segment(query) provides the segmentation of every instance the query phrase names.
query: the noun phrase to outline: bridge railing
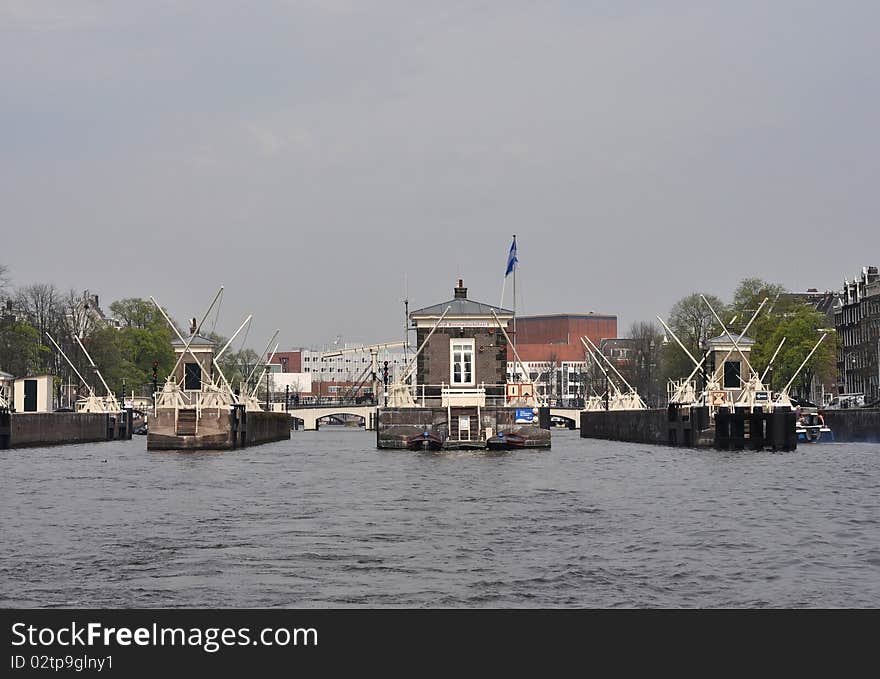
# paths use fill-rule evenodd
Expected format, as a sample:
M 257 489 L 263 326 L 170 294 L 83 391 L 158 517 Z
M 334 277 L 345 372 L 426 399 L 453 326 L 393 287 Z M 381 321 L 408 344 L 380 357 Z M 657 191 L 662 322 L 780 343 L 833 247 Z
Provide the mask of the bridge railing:
M 341 406 L 348 407 L 375 407 L 378 403 L 373 399 L 342 399 L 322 398 L 319 400 L 311 400 L 308 402 L 290 403 L 287 409 L 290 410 L 301 408 L 321 408 Z

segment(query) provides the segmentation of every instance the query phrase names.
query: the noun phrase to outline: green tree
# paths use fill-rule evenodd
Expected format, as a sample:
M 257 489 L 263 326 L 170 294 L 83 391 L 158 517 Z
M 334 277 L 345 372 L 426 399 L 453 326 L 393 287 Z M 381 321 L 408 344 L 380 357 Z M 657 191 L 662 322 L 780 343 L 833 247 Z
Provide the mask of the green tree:
M 768 379 L 774 390 L 782 390 L 822 335 L 819 329 L 825 321 L 825 316 L 804 303 L 793 307 L 784 315 L 773 315 L 764 327 L 764 332 L 768 333 L 752 353 L 752 363 L 756 370 L 761 374 L 784 337 L 786 341 L 773 363 Z M 832 381 L 836 373 L 837 338 L 835 333 L 830 333 L 816 351 L 792 385 L 791 390 L 792 395 L 810 397 L 810 387 L 814 377 L 824 381 Z
M 786 289 L 782 285 L 769 282 L 758 278 L 753 277 L 744 279 L 739 283 L 733 294 L 733 299 L 729 310 L 738 315 L 741 327 L 746 324 L 765 298 L 769 299 L 765 308 L 769 312 L 775 308 L 781 312 L 790 305 L 785 297 Z
M 740 282 L 735 291 L 730 311 L 737 316 L 736 326 L 743 329 L 749 322 L 765 298 L 766 303 L 749 327 L 747 334 L 756 343 L 752 346 L 750 361 L 754 368 L 758 365 L 766 365 L 778 345 L 777 331 L 783 319 L 804 306 L 786 294 L 786 290 L 782 285 L 768 282 L 759 278 L 747 278 Z
M 172 334 L 168 327 L 157 326 L 149 328 L 125 327 L 118 331 L 122 345 L 125 360 L 124 373 L 126 384 L 138 388 L 151 384 L 152 379 L 153 361 L 158 362 L 157 372 L 161 381 L 170 373 L 174 366 L 175 360 L 175 353 L 171 346 Z
M 167 323 L 151 301 L 140 298 L 126 298 L 121 300 L 114 301 L 109 307 L 113 317 L 122 322 L 126 328 L 147 329 L 161 327 L 165 327 Z
M 31 376 L 42 371 L 48 354 L 48 349 L 42 345 L 38 331 L 26 322 L 11 320 L 0 320 L 0 368 L 17 377 Z

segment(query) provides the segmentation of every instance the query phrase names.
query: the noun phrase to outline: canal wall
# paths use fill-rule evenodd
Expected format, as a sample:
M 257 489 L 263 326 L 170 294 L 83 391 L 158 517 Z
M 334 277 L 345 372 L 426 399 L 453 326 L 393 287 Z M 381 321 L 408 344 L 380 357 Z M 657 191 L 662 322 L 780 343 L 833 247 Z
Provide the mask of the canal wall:
M 668 443 L 668 411 L 664 409 L 650 409 L 646 410 L 620 411 L 582 411 L 580 417 L 580 434 L 582 438 L 596 438 L 628 442 L 664 445 Z
M 246 416 L 245 444 L 249 446 L 275 441 L 290 439 L 291 425 L 291 419 L 286 412 L 248 412 Z
M 127 412 L 109 414 L 105 413 L 17 413 L 5 412 L 0 414 L 0 448 L 9 448 L 32 447 L 126 439 L 131 439 L 131 413 Z
M 732 410 L 720 407 L 713 421 L 706 406 L 696 407 L 672 405 L 665 409 L 630 410 L 626 411 L 586 411 L 581 413 L 581 437 L 649 444 L 699 448 L 712 447 L 719 450 L 767 449 L 778 450 L 794 450 L 797 446 L 795 414 L 788 409 L 778 409 L 771 413 L 763 413 L 761 408 L 736 408 Z
M 835 441 L 842 442 L 861 442 L 880 443 L 880 409 L 842 409 L 838 410 L 827 410 L 823 411 L 825 423 L 833 432 Z

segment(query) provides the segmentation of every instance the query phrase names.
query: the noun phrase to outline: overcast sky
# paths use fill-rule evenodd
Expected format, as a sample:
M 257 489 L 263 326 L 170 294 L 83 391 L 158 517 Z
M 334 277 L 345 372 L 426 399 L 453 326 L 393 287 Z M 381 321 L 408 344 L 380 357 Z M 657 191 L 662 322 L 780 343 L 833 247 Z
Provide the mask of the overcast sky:
M 596 312 L 618 314 L 621 334 L 631 322 L 666 313 L 676 299 L 699 288 L 728 298 L 738 280 L 755 274 L 794 289 L 837 288 L 866 264 L 880 264 L 880 135 L 879 2 L 782 1 L 677 2 L 326 0 L 235 2 L 39 0 L 0 0 L 0 262 L 9 266 L 15 285 L 41 281 L 97 291 L 106 307 L 112 299 L 153 294 L 181 320 L 200 313 L 221 283 L 227 287 L 218 330 L 230 335 L 246 313 L 256 314 L 249 342 L 258 350 L 277 326 L 283 348 L 333 340 L 374 342 L 401 338 L 405 280 L 412 309 L 447 300 L 459 275 L 475 300 L 498 304 L 511 233 L 519 235 L 519 313 Z

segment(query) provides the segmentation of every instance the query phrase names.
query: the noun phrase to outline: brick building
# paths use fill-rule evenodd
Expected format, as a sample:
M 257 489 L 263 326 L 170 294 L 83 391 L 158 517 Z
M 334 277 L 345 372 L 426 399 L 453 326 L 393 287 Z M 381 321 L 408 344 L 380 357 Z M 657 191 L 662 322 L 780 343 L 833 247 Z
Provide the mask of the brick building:
M 417 396 L 424 391 L 426 397 L 440 397 L 442 387 L 468 389 L 484 388 L 486 396 L 504 399 L 507 376 L 507 340 L 498 327 L 493 312 L 502 324 L 509 325 L 513 312 L 466 298 L 467 290 L 460 279 L 451 300 L 410 312 L 410 319 L 416 330 L 416 343 L 420 348 L 427 339 L 427 343 L 417 359 L 416 368 Z M 445 311 L 443 321 L 433 330 Z
M 834 312 L 835 328 L 838 335 L 838 390 L 840 394 L 862 394 L 864 403 L 875 403 L 880 401 L 880 273 L 876 266 L 863 267 L 861 274 L 852 281 L 845 280 L 841 299 Z
M 617 317 L 613 315 L 591 314 L 559 314 L 516 317 L 516 350 L 529 373 L 529 378 L 534 381 L 540 394 L 564 403 L 584 396 L 586 389 L 585 376 L 590 368 L 585 359 L 585 351 L 580 338 L 586 336 L 597 345 L 601 345 L 604 339 L 617 337 Z M 512 381 L 517 381 L 518 370 L 512 348 L 508 352 L 508 378 Z

